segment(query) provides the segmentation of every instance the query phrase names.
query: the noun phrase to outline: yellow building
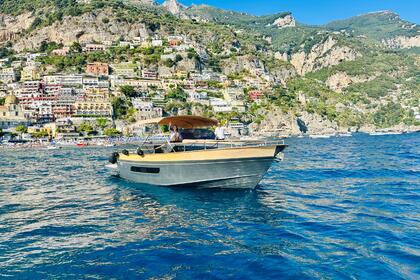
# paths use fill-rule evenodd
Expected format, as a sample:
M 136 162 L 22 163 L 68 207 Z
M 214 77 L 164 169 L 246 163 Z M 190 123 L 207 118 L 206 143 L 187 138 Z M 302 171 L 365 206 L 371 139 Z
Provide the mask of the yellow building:
M 28 67 L 24 67 L 21 72 L 21 80 L 24 81 L 28 81 L 39 80 L 40 78 L 40 72 L 38 67 L 34 66 L 26 66 Z
M 103 100 L 108 101 L 109 99 L 109 95 L 110 93 L 108 88 L 89 88 L 85 90 L 85 94 L 86 100 L 90 101 L 99 100 Z
M 74 111 L 76 116 L 98 117 L 111 117 L 113 114 L 113 110 L 111 102 L 103 101 L 79 101 L 74 104 L 75 111 L 74 109 Z
M 27 126 L 29 124 L 29 120 L 25 116 L 22 108 L 19 104 L 18 99 L 13 95 L 9 95 L 5 97 L 5 102 L 4 106 L 0 106 L 0 128 L 5 129 L 15 127 L 19 125 L 23 125 Z

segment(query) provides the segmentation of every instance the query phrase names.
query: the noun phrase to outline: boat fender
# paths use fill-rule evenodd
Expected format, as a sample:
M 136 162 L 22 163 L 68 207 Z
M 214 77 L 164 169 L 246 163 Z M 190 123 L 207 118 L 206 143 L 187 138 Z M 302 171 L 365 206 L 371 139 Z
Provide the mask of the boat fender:
M 113 152 L 109 159 L 109 161 L 112 165 L 113 164 L 117 163 L 117 161 L 119 157 L 119 153 L 117 152 Z
M 140 147 L 136 149 L 138 150 L 136 151 L 139 156 L 143 157 L 144 156 L 144 152 Z
M 127 157 L 129 155 L 129 151 L 125 149 L 123 151 L 122 149 L 122 154 L 126 155 Z

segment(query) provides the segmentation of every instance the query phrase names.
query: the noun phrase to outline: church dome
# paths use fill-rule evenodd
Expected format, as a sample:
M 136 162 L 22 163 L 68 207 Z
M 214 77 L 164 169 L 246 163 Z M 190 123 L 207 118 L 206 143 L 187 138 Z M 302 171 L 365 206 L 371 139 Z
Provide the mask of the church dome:
M 13 95 L 10 95 L 6 96 L 5 100 L 5 104 L 6 106 L 11 105 L 17 105 L 19 102 L 16 96 L 12 94 Z

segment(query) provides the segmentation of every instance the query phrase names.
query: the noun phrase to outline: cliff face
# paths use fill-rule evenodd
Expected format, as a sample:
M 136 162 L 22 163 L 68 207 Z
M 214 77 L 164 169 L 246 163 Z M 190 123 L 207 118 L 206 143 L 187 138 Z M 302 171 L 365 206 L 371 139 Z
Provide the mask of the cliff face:
M 341 93 L 344 89 L 353 84 L 360 83 L 362 83 L 374 80 L 378 75 L 377 74 L 368 76 L 369 75 L 359 76 L 351 76 L 347 74 L 342 72 L 339 72 L 329 77 L 326 81 L 326 85 L 332 90 L 336 92 Z
M 307 129 L 307 133 L 312 134 L 332 134 L 338 131 L 347 131 L 347 128 L 340 128 L 336 122 L 332 122 L 327 119 L 316 114 L 311 114 L 307 112 L 302 112 L 300 116 L 297 117 L 292 114 L 283 112 L 277 108 L 273 108 L 268 111 L 264 112 L 266 115 L 265 119 L 258 124 L 253 122 L 250 126 L 250 133 L 253 135 L 260 135 L 264 136 L 273 135 L 273 136 L 281 134 L 288 135 L 298 135 L 302 133 L 298 124 L 298 118 L 303 122 Z
M 30 27 L 33 22 L 35 17 L 30 13 L 24 13 L 17 16 L 13 16 L 4 14 L 0 14 L 0 44 L 5 42 L 15 40 L 23 32 Z
M 400 36 L 389 39 L 384 40 L 382 41 L 384 45 L 390 48 L 400 48 L 405 49 L 417 47 L 420 47 L 420 35 L 416 35 L 418 36 L 409 37 L 405 36 Z
M 337 41 L 330 36 L 325 42 L 316 44 L 312 47 L 308 53 L 303 50 L 299 52 L 292 54 L 290 62 L 296 69 L 298 74 L 303 75 L 307 73 L 327 67 L 333 66 L 345 61 L 353 60 L 361 56 L 361 54 L 347 46 L 343 46 L 339 45 Z
M 288 27 L 294 27 L 296 26 L 296 22 L 292 15 L 289 14 L 284 17 L 280 17 L 274 21 L 273 25 L 279 28 Z
M 175 15 L 177 15 L 181 13 L 186 7 L 179 3 L 175 0 L 167 0 L 162 4 L 162 8 L 163 7 L 170 12 Z
M 144 23 L 135 23 L 129 24 L 115 20 L 115 14 L 114 16 L 109 9 L 96 14 L 92 13 L 84 14 L 77 17 L 65 17 L 62 21 L 58 21 L 51 25 L 43 28 L 37 29 L 26 36 L 22 36 L 15 41 L 13 47 L 17 53 L 26 49 L 31 50 L 36 49 L 40 46 L 42 41 L 53 41 L 68 46 L 77 41 L 81 43 L 86 43 L 108 41 L 116 41 L 122 37 L 128 40 L 138 36 L 148 34 L 148 31 Z M 14 22 L 14 30 L 20 30 L 20 32 L 28 27 L 33 19 L 27 16 L 22 16 Z M 108 23 L 104 23 L 103 18 L 111 19 Z

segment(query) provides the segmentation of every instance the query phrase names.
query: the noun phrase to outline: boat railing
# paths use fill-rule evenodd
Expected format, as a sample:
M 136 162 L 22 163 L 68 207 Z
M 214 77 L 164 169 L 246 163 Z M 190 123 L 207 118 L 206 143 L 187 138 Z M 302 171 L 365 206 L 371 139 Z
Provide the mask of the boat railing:
M 177 152 L 197 150 L 208 150 L 219 149 L 234 148 L 257 147 L 263 147 L 270 146 L 285 145 L 284 139 L 280 139 L 242 140 L 236 140 L 185 140 L 182 142 L 156 141 L 146 141 L 139 147 L 153 153 L 160 152 Z

